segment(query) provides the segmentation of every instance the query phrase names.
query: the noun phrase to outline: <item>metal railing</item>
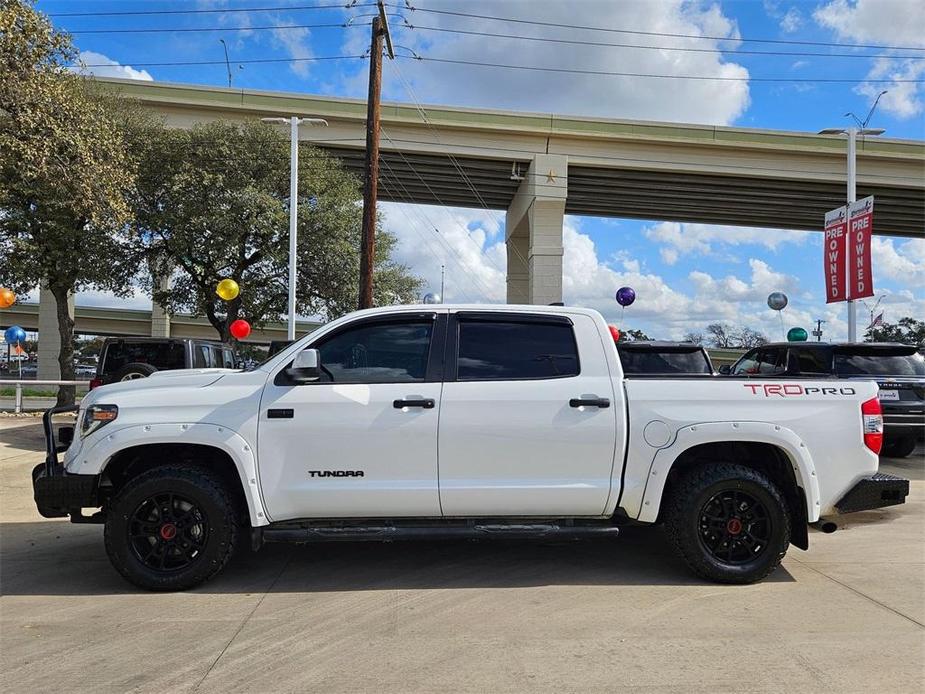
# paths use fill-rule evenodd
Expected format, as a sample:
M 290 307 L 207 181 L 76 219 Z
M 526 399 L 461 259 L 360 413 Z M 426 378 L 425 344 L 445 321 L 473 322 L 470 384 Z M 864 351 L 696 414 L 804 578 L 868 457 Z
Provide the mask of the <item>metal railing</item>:
M 9 385 L 15 385 L 14 413 L 18 414 L 22 412 L 23 395 L 23 385 L 29 386 L 38 385 L 62 385 L 89 386 L 90 380 L 78 381 L 80 380 L 24 380 L 0 379 L 0 386 Z

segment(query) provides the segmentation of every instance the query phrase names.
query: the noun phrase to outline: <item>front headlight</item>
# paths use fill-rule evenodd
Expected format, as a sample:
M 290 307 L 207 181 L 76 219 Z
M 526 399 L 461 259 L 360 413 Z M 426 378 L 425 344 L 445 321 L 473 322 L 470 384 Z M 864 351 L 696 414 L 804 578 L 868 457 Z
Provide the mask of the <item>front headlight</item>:
M 91 405 L 85 412 L 81 421 L 81 436 L 86 437 L 106 424 L 116 419 L 118 415 L 118 406 L 114 405 Z

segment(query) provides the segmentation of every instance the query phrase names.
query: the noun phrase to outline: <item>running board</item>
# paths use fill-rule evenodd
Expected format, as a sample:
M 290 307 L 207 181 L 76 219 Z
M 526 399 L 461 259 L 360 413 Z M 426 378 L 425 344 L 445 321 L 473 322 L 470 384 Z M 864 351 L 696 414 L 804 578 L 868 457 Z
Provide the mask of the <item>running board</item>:
M 339 526 L 335 527 L 313 526 L 302 527 L 289 525 L 258 528 L 264 542 L 283 542 L 306 543 L 346 541 L 384 541 L 466 539 L 579 539 L 595 537 L 613 537 L 619 535 L 619 527 L 611 525 L 510 524 L 435 525 L 422 525 Z

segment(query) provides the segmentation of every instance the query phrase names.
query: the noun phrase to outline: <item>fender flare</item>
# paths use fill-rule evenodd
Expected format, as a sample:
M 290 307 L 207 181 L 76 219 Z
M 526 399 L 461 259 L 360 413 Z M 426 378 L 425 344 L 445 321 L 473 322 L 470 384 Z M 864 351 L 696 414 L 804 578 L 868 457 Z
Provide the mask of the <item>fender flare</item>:
M 101 474 L 114 457 L 122 451 L 132 447 L 156 444 L 185 444 L 206 446 L 220 450 L 229 456 L 235 465 L 244 492 L 252 527 L 267 525 L 270 521 L 261 495 L 257 462 L 253 447 L 240 435 L 226 426 L 203 423 L 162 423 L 146 425 L 131 425 L 104 436 L 87 450 L 82 448 L 74 461 L 74 472 L 85 474 Z
M 814 463 L 805 444 L 798 435 L 789 428 L 764 422 L 714 422 L 688 425 L 679 430 L 670 446 L 660 449 L 656 454 L 650 467 L 637 520 L 645 522 L 655 522 L 669 471 L 677 459 L 686 451 L 698 445 L 736 441 L 746 443 L 766 443 L 783 451 L 792 466 L 797 484 L 804 490 L 808 522 L 814 522 L 819 519 L 820 507 L 820 491 Z

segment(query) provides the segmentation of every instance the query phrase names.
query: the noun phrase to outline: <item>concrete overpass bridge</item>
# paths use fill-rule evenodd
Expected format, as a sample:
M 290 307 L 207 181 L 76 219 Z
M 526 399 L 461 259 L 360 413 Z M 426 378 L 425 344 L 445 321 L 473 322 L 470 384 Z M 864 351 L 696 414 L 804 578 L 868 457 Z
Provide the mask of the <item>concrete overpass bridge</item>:
M 193 316 L 189 314 L 175 314 L 170 316 L 168 331 L 159 323 L 157 310 L 148 310 L 78 306 L 73 308 L 75 334 L 110 336 L 144 336 L 189 338 L 217 340 L 216 332 L 206 318 Z M 56 332 L 57 323 L 53 315 L 51 327 L 46 327 L 40 304 L 19 302 L 0 312 L 1 328 L 16 324 L 28 331 L 43 331 Z M 287 325 L 281 322 L 270 322 L 261 329 L 254 329 L 244 343 L 268 344 L 271 340 L 287 340 Z M 314 321 L 296 321 L 296 336 L 302 336 L 316 329 L 321 324 Z
M 379 192 L 383 200 L 506 210 L 508 302 L 545 303 L 561 300 L 563 214 L 671 221 L 821 230 L 824 212 L 844 203 L 846 170 L 844 138 L 806 133 L 591 118 L 385 103 L 382 109 L 382 168 Z M 104 79 L 106 83 L 165 118 L 167 125 L 180 128 L 215 119 L 239 120 L 282 115 L 325 117 L 329 128 L 301 128 L 300 138 L 338 155 L 360 177 L 363 173 L 366 104 L 359 100 L 155 82 Z M 925 142 L 872 137 L 858 144 L 858 196 L 877 196 L 876 233 L 909 237 L 925 237 Z

